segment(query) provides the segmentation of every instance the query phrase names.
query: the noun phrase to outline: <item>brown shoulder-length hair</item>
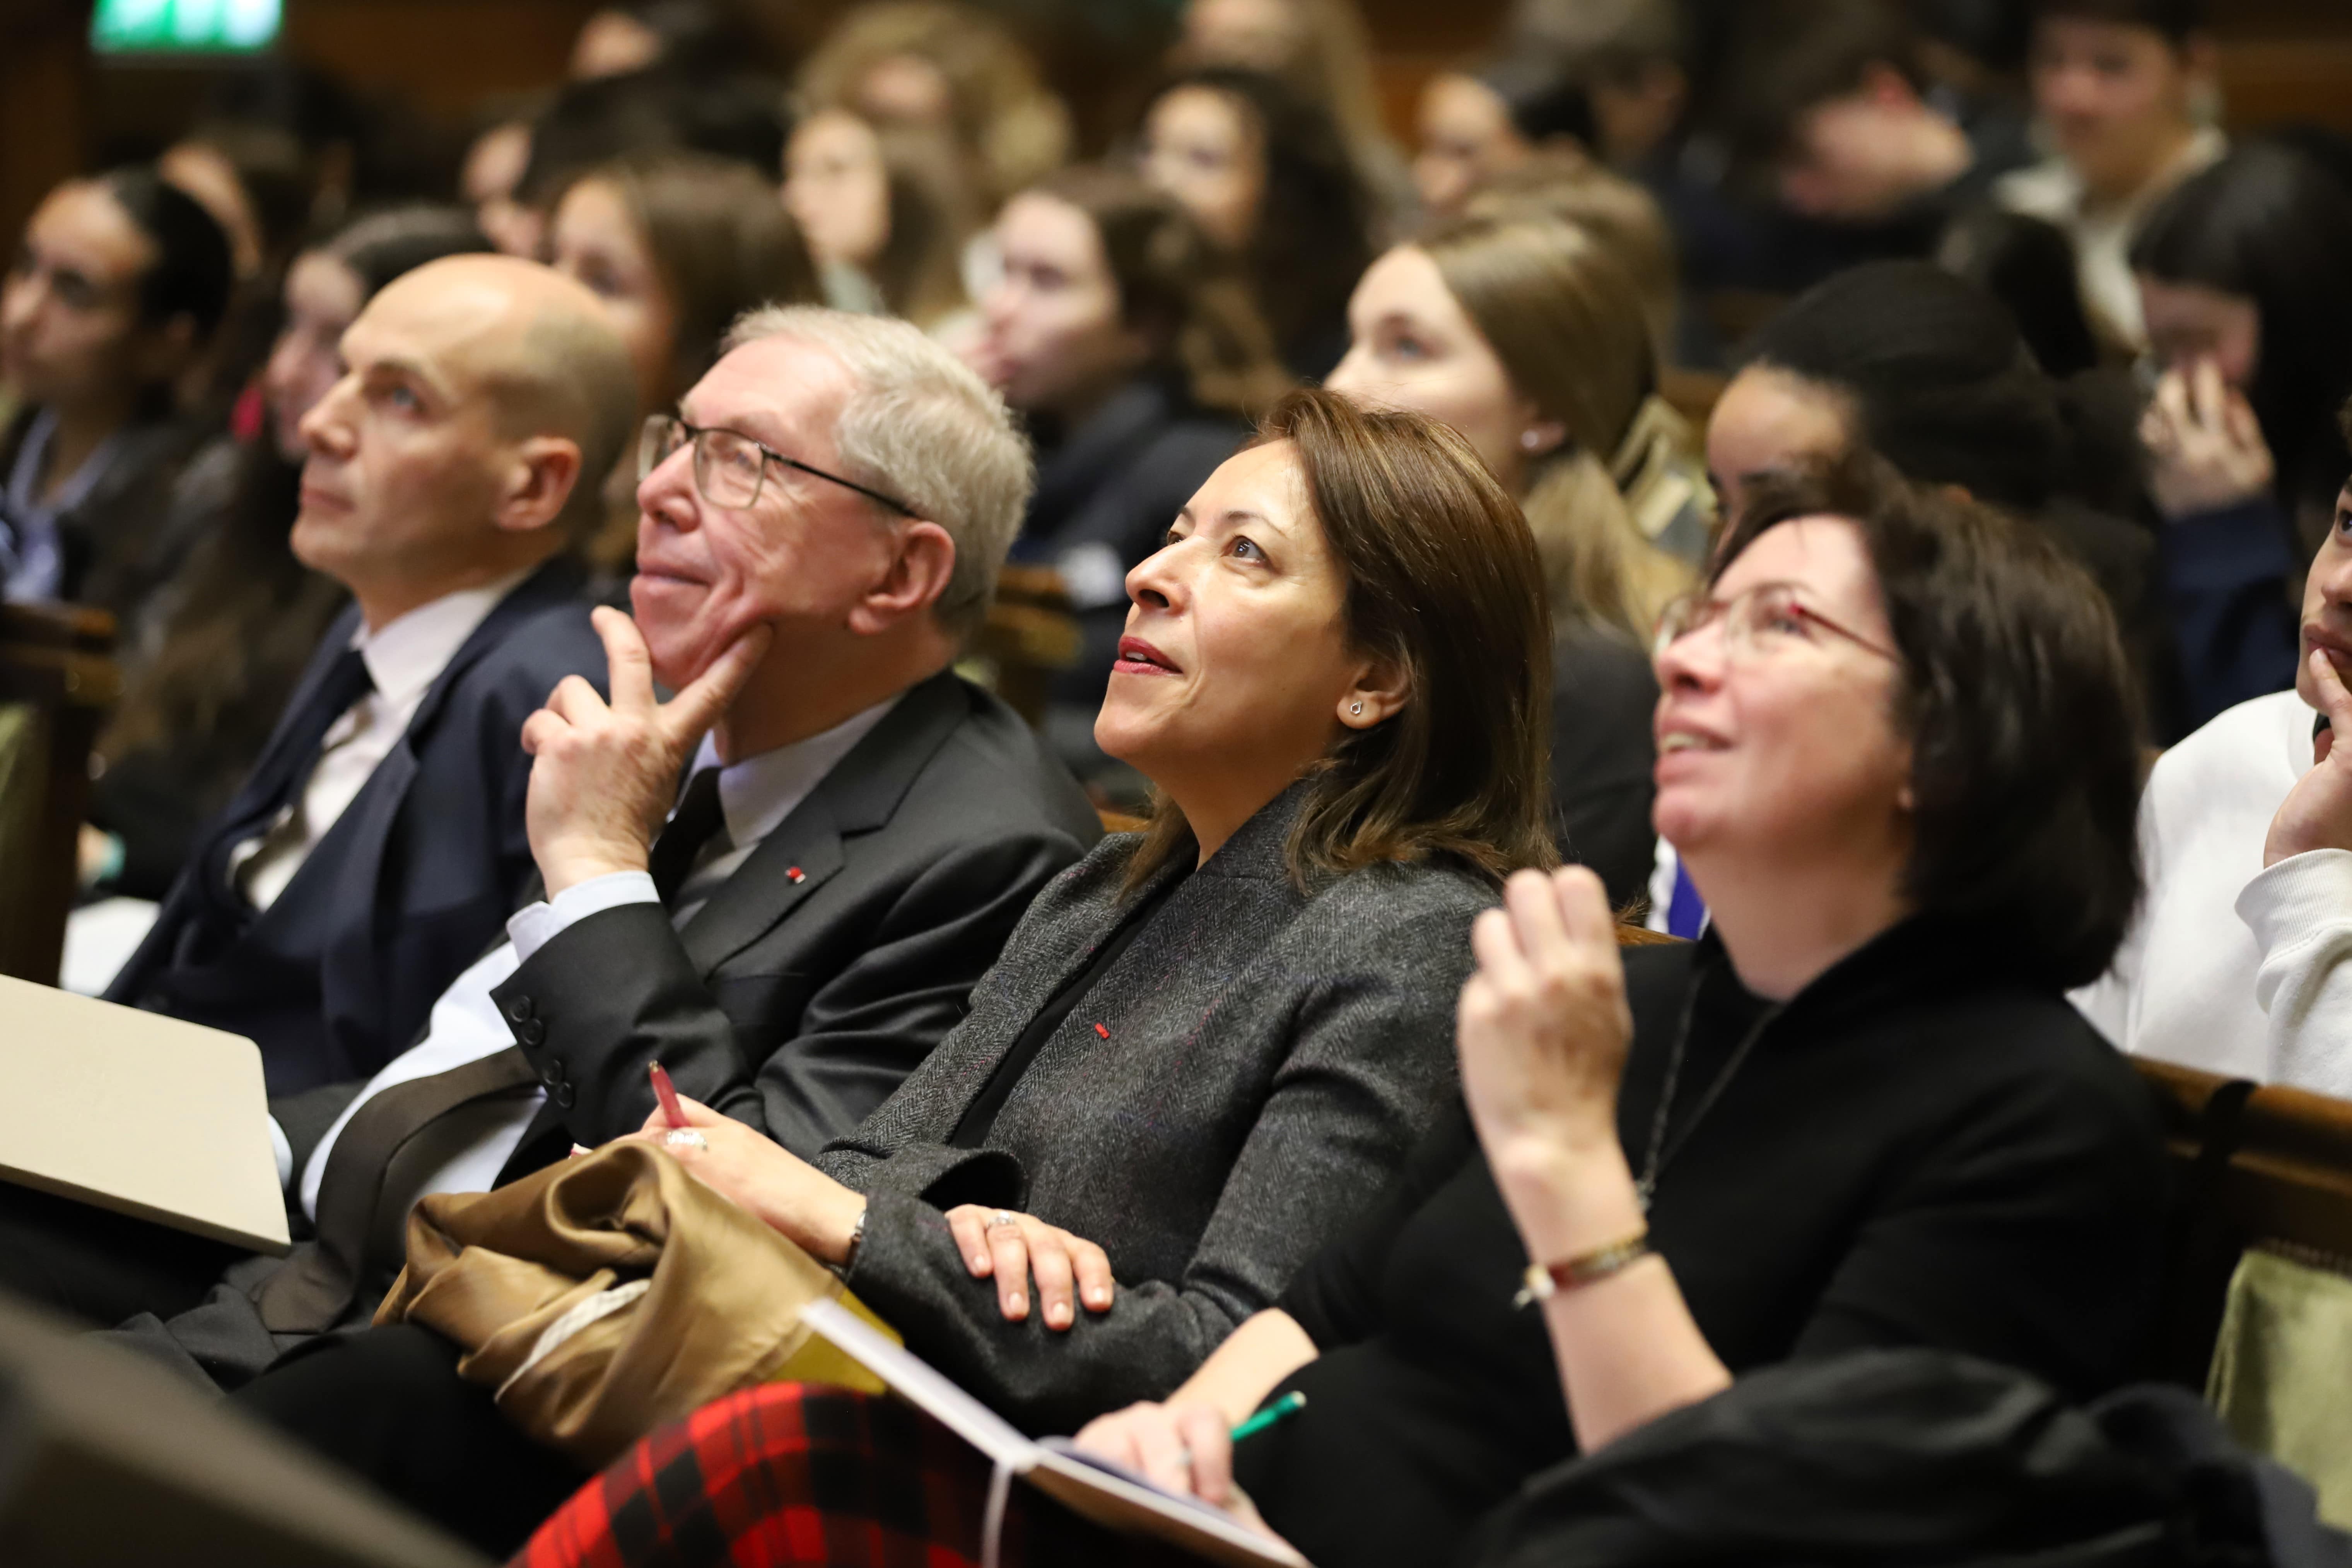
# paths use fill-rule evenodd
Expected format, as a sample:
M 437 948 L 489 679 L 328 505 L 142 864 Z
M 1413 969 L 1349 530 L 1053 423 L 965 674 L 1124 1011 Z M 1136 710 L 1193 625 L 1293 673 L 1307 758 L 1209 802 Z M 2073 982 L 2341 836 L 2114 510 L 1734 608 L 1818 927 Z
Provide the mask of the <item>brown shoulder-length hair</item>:
M 1299 885 L 1380 862 L 1449 857 L 1497 883 L 1513 869 L 1557 865 L 1549 786 L 1550 624 L 1536 545 L 1517 507 L 1467 443 L 1449 427 L 1412 411 L 1366 409 L 1339 394 L 1313 388 L 1288 393 L 1261 420 L 1251 446 L 1287 441 L 1296 449 L 1309 505 L 1344 578 L 1343 620 L 1349 646 L 1402 666 L 1410 694 L 1397 715 L 1365 730 L 1348 729 L 1311 770 L 1309 794 L 1286 846 L 1290 873 Z M 1164 795 L 1127 875 L 1130 890 L 1195 846 L 1190 826 Z
M 1951 489 L 1914 485 L 1881 457 L 1861 453 L 1819 473 L 1760 479 L 1713 559 L 1715 580 L 1765 530 L 1802 517 L 1837 517 L 1857 528 L 1870 559 L 1901 665 L 1893 722 L 1912 745 L 1913 846 L 1903 888 L 1916 912 L 1958 923 L 1979 943 L 2052 988 L 2084 985 L 2107 969 L 2140 894 L 2141 880 L 2135 826 L 2139 786 L 2136 686 L 2105 594 L 2047 533 Z
M 1279 360 L 1274 340 L 1236 265 L 1208 240 L 1181 205 L 1130 171 L 1096 163 L 1060 170 L 1030 189 L 1080 210 L 1093 223 L 1118 296 L 1122 322 L 1147 333 L 1184 379 L 1192 401 L 1202 409 L 1255 420 L 1293 384 Z

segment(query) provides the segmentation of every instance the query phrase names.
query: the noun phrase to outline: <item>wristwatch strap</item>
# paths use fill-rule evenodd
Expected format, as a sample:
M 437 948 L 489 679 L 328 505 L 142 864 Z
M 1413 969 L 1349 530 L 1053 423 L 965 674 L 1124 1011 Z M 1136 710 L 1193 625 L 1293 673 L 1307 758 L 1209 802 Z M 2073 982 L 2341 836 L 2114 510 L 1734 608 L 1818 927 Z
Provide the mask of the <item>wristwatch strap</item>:
M 1620 1272 L 1652 1253 L 1646 1230 L 1626 1239 L 1569 1259 L 1548 1264 L 1530 1264 L 1524 1273 L 1522 1289 L 1514 1296 L 1514 1306 L 1519 1308 L 1596 1283 Z

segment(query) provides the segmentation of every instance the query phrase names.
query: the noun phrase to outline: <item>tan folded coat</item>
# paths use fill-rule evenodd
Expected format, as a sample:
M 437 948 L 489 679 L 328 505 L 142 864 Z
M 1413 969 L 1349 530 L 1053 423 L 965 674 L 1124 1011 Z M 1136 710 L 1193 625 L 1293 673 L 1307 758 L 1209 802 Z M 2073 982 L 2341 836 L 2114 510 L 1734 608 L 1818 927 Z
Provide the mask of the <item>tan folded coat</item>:
M 410 1321 L 436 1330 L 463 1348 L 459 1375 L 495 1391 L 499 1406 L 525 1431 L 588 1468 L 602 1468 L 645 1434 L 729 1393 L 765 1380 L 835 1383 L 881 1393 L 881 1384 L 801 1324 L 800 1309 L 814 1300 L 838 1300 L 879 1325 L 829 1270 L 734 1203 L 692 1176 L 666 1153 L 644 1144 L 618 1144 L 545 1169 L 489 1193 L 425 1197 L 408 1216 L 406 1266 L 375 1316 L 379 1325 Z

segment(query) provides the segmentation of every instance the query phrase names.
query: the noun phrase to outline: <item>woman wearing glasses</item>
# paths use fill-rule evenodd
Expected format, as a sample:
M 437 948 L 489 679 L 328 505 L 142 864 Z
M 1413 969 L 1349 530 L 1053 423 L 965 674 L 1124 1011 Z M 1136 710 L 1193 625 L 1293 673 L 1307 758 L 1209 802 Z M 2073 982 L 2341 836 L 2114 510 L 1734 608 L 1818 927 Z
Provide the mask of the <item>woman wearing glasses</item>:
M 1168 1485 L 1261 1517 L 1321 1568 L 1451 1561 L 1466 1533 L 1532 1474 L 1775 1363 L 1873 1346 L 1935 1346 L 2018 1366 L 2082 1396 L 2132 1375 L 2155 1294 L 2163 1165 L 2155 1128 L 2127 1067 L 2066 1005 L 2062 990 L 2104 967 L 2139 884 L 2131 831 L 2135 766 L 2122 655 L 2095 590 L 2045 538 L 1977 506 L 1906 487 L 1888 472 L 1849 471 L 1822 482 L 1759 481 L 1703 596 L 1671 612 L 1660 638 L 1656 818 L 1715 912 L 1702 941 L 1618 952 L 1596 880 L 1583 869 L 1513 877 L 1504 910 L 1481 915 L 1458 1030 L 1467 1110 L 1432 1137 L 1373 1216 L 1301 1273 L 1278 1305 L 1242 1326 L 1175 1396 L 1096 1422 L 1081 1442 Z M 1228 1427 L 1288 1390 L 1308 1396 L 1300 1413 L 1235 1448 Z

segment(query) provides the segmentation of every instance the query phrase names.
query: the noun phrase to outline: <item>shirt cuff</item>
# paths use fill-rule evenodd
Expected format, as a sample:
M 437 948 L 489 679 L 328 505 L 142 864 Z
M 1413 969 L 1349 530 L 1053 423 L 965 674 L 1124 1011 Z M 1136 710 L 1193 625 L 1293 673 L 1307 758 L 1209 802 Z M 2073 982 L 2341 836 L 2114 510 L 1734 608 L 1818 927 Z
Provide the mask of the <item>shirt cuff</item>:
M 290 1143 L 278 1122 L 273 1115 L 268 1118 L 275 1164 L 280 1190 L 289 1187 L 293 1178 L 293 1162 Z
M 2352 850 L 2320 849 L 2292 855 L 2264 869 L 2246 884 L 2235 900 L 2235 909 L 2266 956 L 2308 937 L 2323 927 L 2341 927 L 2352 922 Z
M 604 910 L 634 904 L 660 903 L 650 873 L 631 871 L 610 873 L 587 880 L 558 893 L 552 900 L 531 904 L 510 916 L 506 926 L 520 963 L 528 963 L 541 946 L 572 925 Z

